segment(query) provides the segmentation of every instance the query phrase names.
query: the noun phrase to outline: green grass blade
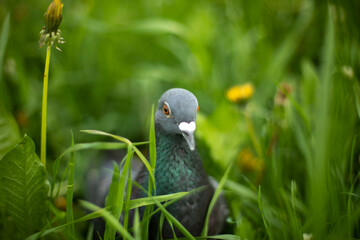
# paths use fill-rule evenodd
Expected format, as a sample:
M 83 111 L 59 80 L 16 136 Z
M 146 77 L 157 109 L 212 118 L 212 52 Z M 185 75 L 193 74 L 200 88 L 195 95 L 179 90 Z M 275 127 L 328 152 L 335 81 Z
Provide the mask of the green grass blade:
M 160 210 L 161 210 L 164 215 L 168 220 L 170 222 L 188 239 L 192 239 L 193 240 L 195 239 L 187 229 L 173 216 L 169 213 L 161 203 L 154 199 L 155 203 Z
M 155 174 L 156 158 L 156 140 L 155 135 L 154 114 L 154 104 L 152 107 L 152 111 L 150 125 L 149 138 L 150 144 L 149 148 L 150 156 L 150 161 L 151 169 L 149 173 L 148 188 L 148 196 L 156 195 L 156 185 L 155 181 L 151 181 L 151 177 L 150 176 Z M 144 221 L 143 222 L 143 235 L 142 235 L 144 239 L 148 239 L 148 232 L 149 228 L 150 220 L 149 216 L 153 210 L 154 205 L 147 205 L 145 209 L 143 216 Z M 153 188 L 154 190 L 154 194 L 152 194 Z
M 136 208 L 153 204 L 155 204 L 155 200 L 159 202 L 170 201 L 168 200 L 178 199 L 182 198 L 188 195 L 191 192 L 179 192 L 177 193 L 170 194 L 164 195 L 154 196 L 150 198 L 150 197 L 141 198 L 135 199 L 130 200 L 128 208 L 129 210 L 132 209 Z
M 134 239 L 130 233 L 126 231 L 126 230 L 123 226 L 119 221 L 119 219 L 115 218 L 110 212 L 105 209 L 102 209 L 95 205 L 89 202 L 82 200 L 80 200 L 79 203 L 84 207 L 92 211 L 98 211 L 99 214 L 105 219 L 107 223 L 111 224 L 112 227 L 116 229 L 116 231 L 127 238 L 131 240 L 135 240 Z
M 149 145 L 150 159 L 150 163 L 153 170 L 155 170 L 156 162 L 156 144 L 155 127 L 155 119 L 154 108 L 154 104 L 152 107 L 151 121 L 150 126 L 149 140 L 150 144 Z
M 76 145 L 70 147 L 63 152 L 55 161 L 53 165 L 53 171 L 52 176 L 53 174 L 53 180 L 51 184 L 51 198 L 52 198 L 56 179 L 61 159 L 67 154 L 78 151 L 93 149 L 99 150 L 101 149 L 105 150 L 109 150 L 122 149 L 127 147 L 127 145 L 122 143 L 106 142 L 94 142 L 92 143 L 86 143 L 74 144 Z
M 269 236 L 270 240 L 275 239 L 272 236 L 272 234 L 271 230 L 268 225 L 267 222 L 267 221 L 264 214 L 262 201 L 261 192 L 261 186 L 259 186 L 258 197 L 258 203 L 262 218 L 266 231 Z
M 211 239 L 228 240 L 240 240 L 242 239 L 238 236 L 229 234 L 222 234 L 220 235 L 208 236 L 202 237 L 204 236 L 200 237 L 196 237 L 194 238 L 198 240 L 207 239 Z M 186 240 L 186 238 L 178 238 L 178 240 Z
M 320 75 L 321 85 L 317 99 L 317 110 L 315 126 L 315 139 L 316 145 L 312 169 L 309 169 L 310 182 L 311 186 L 311 197 L 310 201 L 313 224 L 312 230 L 315 238 L 321 239 L 325 239 L 327 230 L 326 229 L 325 224 L 318 224 L 327 222 L 327 219 L 330 213 L 327 208 L 329 205 L 330 194 L 328 190 L 330 184 L 331 186 L 332 179 L 329 177 L 328 148 L 330 129 L 330 121 L 329 117 L 332 86 L 333 86 L 332 77 L 334 58 L 335 30 L 333 21 L 329 10 L 327 22 L 326 32 L 324 40 L 324 46 L 322 54 L 322 62 Z M 337 199 L 332 199 L 332 201 L 337 201 Z
M 229 176 L 230 171 L 232 168 L 232 167 L 235 160 L 234 158 L 229 164 L 221 180 L 220 181 L 218 186 L 210 202 L 206 216 L 202 232 L 202 236 L 206 236 L 208 233 L 208 228 L 210 216 L 213 209 L 216 203 L 216 202 L 220 195 L 225 183 L 227 180 Z
M 94 222 L 90 223 L 90 226 L 89 226 L 86 238 L 86 240 L 92 240 L 93 236 L 94 226 Z
M 352 212 L 353 211 L 351 206 L 353 193 L 355 185 L 359 177 L 360 177 L 360 172 L 353 180 L 353 163 L 354 153 L 356 141 L 357 136 L 354 136 L 352 146 L 352 148 L 350 160 L 350 168 L 349 166 L 350 176 L 351 187 L 350 189 L 348 198 L 347 203 L 347 209 L 348 221 L 349 221 L 347 225 L 348 225 L 348 232 L 349 236 L 351 236 L 353 231 L 351 222 Z
M 73 208 L 72 203 L 73 205 L 73 199 L 74 179 L 75 158 L 74 152 L 71 152 L 71 154 L 69 162 L 68 183 L 68 184 L 66 196 L 66 209 L 67 223 L 71 223 L 74 220 L 72 208 Z M 70 239 L 75 235 L 75 231 L 74 224 L 70 224 L 68 227 L 69 239 Z M 72 132 L 71 131 L 72 139 L 72 146 L 74 146 L 74 137 Z
M 240 196 L 243 199 L 249 199 L 249 200 L 257 202 L 258 200 L 258 196 L 253 190 L 238 183 L 228 179 L 225 183 L 226 188 L 231 190 L 231 192 L 236 194 Z
M 131 25 L 127 28 L 127 30 L 136 32 L 140 33 L 155 34 L 173 34 L 178 36 L 182 38 L 186 38 L 187 29 L 184 25 L 179 22 L 173 20 L 167 19 L 157 18 L 153 18 L 155 19 L 147 19 L 136 22 Z
M 114 168 L 113 172 L 112 181 L 109 188 L 108 196 L 106 201 L 106 205 L 105 205 L 108 209 L 112 209 L 116 202 L 117 191 L 119 187 L 118 188 L 120 175 L 120 170 L 116 163 L 114 161 Z M 104 239 L 109 239 L 111 235 L 111 225 L 107 223 L 106 222 L 104 236 Z
M 3 68 L 3 61 L 6 47 L 10 29 L 10 13 L 6 15 L 3 25 L 0 37 L 0 86 L 1 86 L 2 80 L 2 76 L 3 76 L 2 72 Z M 1 95 L 1 91 L 0 93 Z M 0 88 L 1 90 L 1 87 Z
M 90 134 L 107 136 L 111 137 L 119 141 L 126 143 L 127 145 L 131 145 L 135 152 L 139 157 L 144 164 L 150 174 L 151 180 L 155 187 L 155 179 L 154 175 L 151 170 L 151 167 L 148 161 L 133 143 L 129 140 L 123 137 L 112 134 L 107 133 L 102 131 L 94 130 L 82 130 L 80 131 L 86 133 Z
M 95 211 L 86 215 L 85 216 L 73 221 L 73 222 L 66 223 L 62 225 L 58 226 L 39 232 L 35 233 L 30 236 L 25 239 L 27 240 L 36 240 L 42 237 L 60 230 L 72 224 L 88 221 L 93 219 L 101 217 L 102 215 L 99 211 Z M 104 208 L 104 210 L 108 209 L 109 208 Z
M 128 150 L 126 160 L 119 179 L 117 186 L 117 188 L 111 189 L 111 191 L 115 191 L 114 198 L 110 199 L 109 206 L 111 206 L 111 213 L 115 218 L 119 220 L 120 218 L 123 207 L 125 191 L 126 186 L 125 182 L 126 182 L 129 171 L 131 171 L 131 164 L 133 156 L 133 152 L 132 147 L 131 145 L 128 145 Z M 116 230 L 112 224 L 107 222 L 105 232 L 104 239 L 114 239 Z M 113 193 L 109 191 L 109 195 Z
M 165 208 L 170 205 L 177 201 L 188 194 L 192 194 L 199 191 L 204 190 L 204 187 L 199 187 L 188 192 L 184 192 L 166 195 L 151 197 L 144 198 L 145 201 L 149 203 L 150 203 L 150 201 L 155 204 L 160 202 L 161 201 L 166 201 L 162 206 Z M 147 217 L 143 216 L 141 224 L 141 226 L 144 226 L 144 222 L 152 216 L 160 211 L 162 211 L 162 209 L 158 208 L 156 210 L 151 212 Z M 146 193 L 147 193 L 147 191 L 135 182 L 132 182 L 141 189 Z M 172 198 L 176 195 L 178 195 L 176 198 Z M 135 200 L 131 200 L 131 201 L 135 201 L 138 199 L 133 199 Z
M 133 227 L 134 231 L 134 236 L 136 240 L 141 240 L 140 222 L 139 212 L 137 208 L 135 211 L 134 218 L 134 224 L 133 222 L 134 229 Z
M 124 205 L 124 227 L 127 231 L 128 228 L 129 214 L 129 208 L 131 195 L 132 189 L 131 173 L 131 169 L 129 172 L 128 170 L 128 175 L 126 189 L 126 199 Z M 126 240 L 125 238 L 124 236 L 124 240 Z
M 21 135 L 19 134 L 19 130 L 17 124 L 15 120 L 5 109 L 4 99 L 2 96 L 2 92 L 4 88 L 2 84 L 3 70 L 3 63 L 7 42 L 9 37 L 10 25 L 10 13 L 6 15 L 4 20 L 0 36 L 0 130 L 1 128 L 0 135 L 0 159 L 15 145 L 21 140 Z

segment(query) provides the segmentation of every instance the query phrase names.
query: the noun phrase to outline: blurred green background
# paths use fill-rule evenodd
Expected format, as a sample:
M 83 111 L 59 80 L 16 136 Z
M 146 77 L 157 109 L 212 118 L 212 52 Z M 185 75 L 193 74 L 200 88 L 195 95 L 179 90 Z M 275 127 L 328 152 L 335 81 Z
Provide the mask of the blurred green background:
M 319 239 L 332 239 L 359 238 L 359 187 L 357 175 L 359 168 L 359 135 L 360 90 L 358 77 L 360 73 L 359 1 L 271 0 L 242 1 L 238 0 L 172 0 L 74 1 L 64 0 L 63 19 L 60 28 L 66 43 L 59 45 L 61 52 L 53 48 L 50 65 L 48 107 L 48 164 L 72 144 L 70 130 L 74 132 L 76 142 L 88 142 L 99 138 L 80 133 L 80 129 L 97 129 L 126 137 L 134 141 L 147 140 L 151 107 L 165 90 L 175 87 L 187 88 L 197 96 L 200 106 L 197 135 L 198 147 L 208 172 L 219 180 L 230 160 L 236 163 L 226 187 L 226 194 L 231 212 L 229 232 L 250 239 L 303 239 L 303 233 L 314 234 Z M 38 47 L 39 33 L 44 24 L 43 16 L 50 1 L 28 0 L 1 0 L 0 5 L 0 23 L 10 14 L 10 30 L 3 58 L 0 82 L 0 97 L 2 114 L 10 123 L 13 116 L 20 133 L 13 126 L 4 141 L 16 142 L 17 136 L 27 134 L 33 138 L 40 153 L 40 131 L 42 84 L 46 49 Z M 253 96 L 236 104 L 226 99 L 226 95 L 229 88 L 251 82 L 254 91 Z M 74 184 L 82 182 L 93 152 L 78 155 Z M 258 207 L 258 184 L 263 195 L 263 211 Z

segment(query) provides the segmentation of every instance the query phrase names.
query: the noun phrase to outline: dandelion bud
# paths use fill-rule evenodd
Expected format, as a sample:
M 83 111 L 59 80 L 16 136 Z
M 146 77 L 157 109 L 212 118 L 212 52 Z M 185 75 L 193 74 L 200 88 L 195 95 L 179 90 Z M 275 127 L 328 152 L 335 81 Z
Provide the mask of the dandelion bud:
M 62 14 L 63 4 L 61 1 L 62 0 L 54 0 L 49 6 L 45 14 L 45 29 L 46 33 L 50 33 L 52 32 L 56 33 L 61 22 L 62 18 Z
M 64 43 L 62 36 L 61 38 L 61 33 L 60 29 L 58 29 L 62 20 L 62 15 L 63 3 L 59 0 L 53 0 L 53 1 L 49 6 L 45 14 L 45 25 L 41 31 L 40 34 L 39 46 L 41 47 L 45 44 L 50 45 L 54 45 L 56 46 L 57 44 Z M 60 50 L 57 46 L 56 48 Z

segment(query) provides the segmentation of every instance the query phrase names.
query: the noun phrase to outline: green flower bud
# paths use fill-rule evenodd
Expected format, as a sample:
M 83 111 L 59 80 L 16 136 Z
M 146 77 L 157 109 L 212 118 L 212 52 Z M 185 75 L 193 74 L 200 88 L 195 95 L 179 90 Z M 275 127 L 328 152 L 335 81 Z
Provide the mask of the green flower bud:
M 59 27 L 62 20 L 62 15 L 63 3 L 60 1 L 62 0 L 54 0 L 49 6 L 45 14 L 45 32 L 48 33 L 54 32 L 55 33 L 57 32 L 58 28 Z
M 59 44 L 64 43 L 62 36 L 61 38 L 61 33 L 60 29 L 58 29 L 62 20 L 62 15 L 63 3 L 59 0 L 53 0 L 53 1 L 49 6 L 45 14 L 45 25 L 41 31 L 40 32 L 40 36 L 39 45 L 41 48 L 44 44 L 51 45 L 55 45 Z M 60 50 L 57 46 L 56 49 Z

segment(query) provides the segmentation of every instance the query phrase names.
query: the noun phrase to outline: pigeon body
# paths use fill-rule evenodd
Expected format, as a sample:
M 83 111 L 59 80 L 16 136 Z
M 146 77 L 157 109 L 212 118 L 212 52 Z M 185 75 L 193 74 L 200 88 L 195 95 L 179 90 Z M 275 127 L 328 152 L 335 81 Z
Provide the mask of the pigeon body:
M 164 136 L 158 135 L 157 139 L 157 160 L 155 170 L 156 195 L 162 195 L 180 192 L 190 191 L 196 188 L 204 186 L 205 188 L 199 192 L 192 194 L 181 199 L 166 208 L 175 218 L 179 220 L 188 231 L 195 236 L 199 236 L 203 226 L 208 206 L 214 191 L 210 184 L 199 157 L 196 151 L 191 151 L 183 136 L 174 136 L 170 135 Z M 157 234 L 160 214 L 156 214 L 151 220 L 149 232 L 150 239 L 154 239 Z M 146 189 L 148 185 L 148 176 L 147 169 L 143 168 L 142 172 L 136 180 L 140 184 Z M 166 220 L 162 230 L 162 235 L 164 239 L 170 238 L 174 238 L 172 230 Z M 146 197 L 146 194 L 134 187 L 132 193 L 132 198 Z M 175 230 L 177 237 L 183 237 L 183 235 L 177 230 Z
M 198 192 L 193 193 L 181 199 L 166 208 L 193 236 L 200 236 L 203 226 L 209 204 L 215 190 L 208 177 L 204 169 L 199 155 L 195 147 L 194 135 L 193 134 L 196 128 L 195 122 L 198 109 L 199 109 L 196 97 L 190 92 L 184 89 L 176 89 L 167 90 L 162 96 L 159 102 L 155 118 L 156 146 L 157 157 L 155 171 L 156 195 L 162 195 L 180 192 L 190 191 L 200 187 L 205 187 Z M 222 196 L 216 205 L 210 220 L 209 233 L 216 234 L 220 231 L 224 223 L 227 213 L 225 202 Z M 160 214 L 153 216 L 150 223 L 149 236 L 150 239 L 156 239 L 159 223 Z M 145 166 L 137 177 L 136 181 L 146 189 L 148 185 L 148 173 Z M 163 239 L 174 238 L 172 230 L 169 224 L 165 221 L 162 230 Z M 135 187 L 132 193 L 132 198 L 146 197 L 145 193 Z M 175 228 L 176 237 L 184 237 L 180 231 Z
M 184 89 L 175 88 L 167 91 L 160 98 L 155 117 L 156 151 L 155 182 L 156 184 L 156 195 L 162 195 L 180 192 L 186 192 L 200 187 L 204 187 L 199 191 L 195 192 L 184 197 L 170 205 L 166 209 L 194 236 L 200 236 L 203 228 L 208 207 L 217 186 L 216 181 L 209 177 L 204 170 L 200 157 L 195 147 L 194 134 L 196 127 L 195 123 L 197 112 L 199 108 L 197 99 L 192 93 Z M 208 235 L 214 235 L 219 233 L 222 229 L 228 213 L 224 198 L 221 194 L 210 216 Z M 138 171 L 132 175 L 135 181 L 147 190 L 148 186 L 148 170 L 142 165 Z M 149 239 L 157 239 L 159 229 L 160 213 L 153 215 L 150 221 L 149 232 Z M 174 239 L 174 234 L 169 224 L 165 218 L 161 232 L 163 239 Z M 140 189 L 133 185 L 131 195 L 131 199 L 147 197 L 147 194 Z M 174 226 L 176 237 L 184 237 L 182 233 Z M 134 211 L 131 209 L 129 223 L 131 224 L 133 220 Z M 103 226 L 94 226 L 98 230 L 104 230 Z M 144 206 L 140 210 L 140 217 L 143 214 Z

